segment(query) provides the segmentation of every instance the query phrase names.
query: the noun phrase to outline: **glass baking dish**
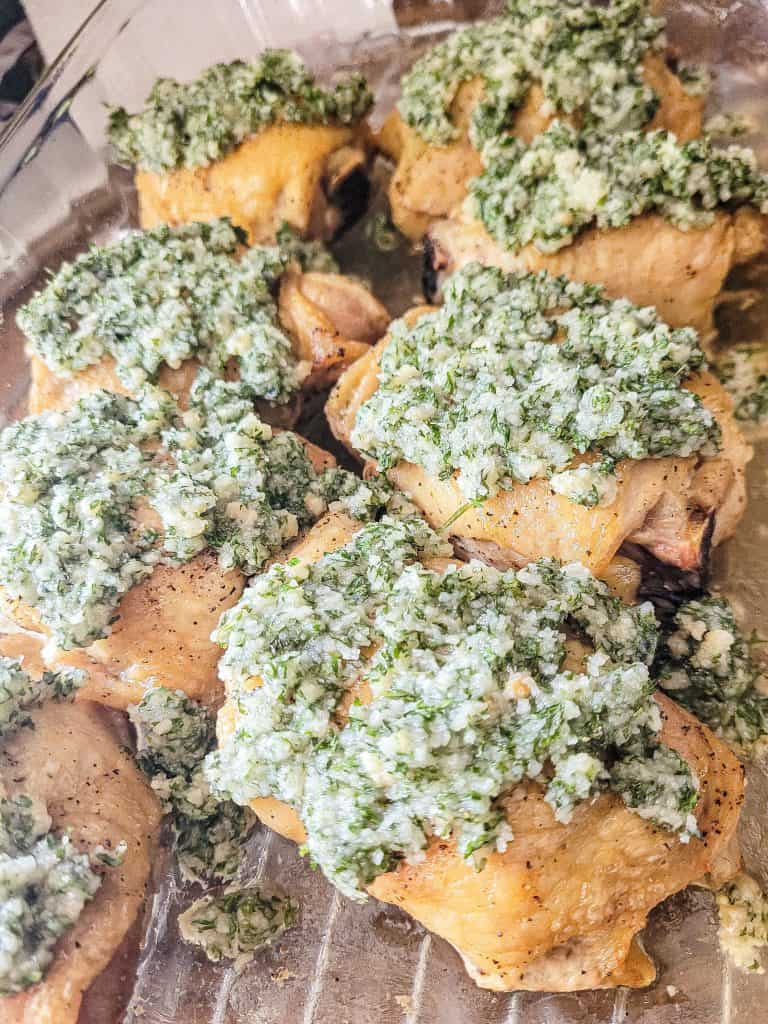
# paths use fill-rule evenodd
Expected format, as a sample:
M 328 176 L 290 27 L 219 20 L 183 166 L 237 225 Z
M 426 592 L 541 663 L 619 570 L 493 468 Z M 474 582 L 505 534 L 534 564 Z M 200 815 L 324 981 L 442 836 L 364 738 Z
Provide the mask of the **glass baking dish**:
M 178 941 L 177 912 L 197 894 L 182 883 L 166 855 L 158 860 L 137 954 L 127 947 L 119 966 L 94 985 L 81 1015 L 82 1024 L 113 1024 L 127 1002 L 124 1020 L 133 1024 L 255 1024 L 263 1021 L 284 1024 L 603 1024 L 726 1024 L 767 1019 L 768 979 L 737 972 L 719 952 L 713 899 L 704 889 L 689 889 L 656 909 L 645 932 L 645 944 L 658 964 L 658 981 L 649 989 L 566 994 L 495 994 L 475 988 L 453 950 L 394 908 L 371 901 L 362 908 L 347 901 L 303 862 L 292 845 L 261 828 L 250 843 L 242 877 L 251 881 L 263 876 L 290 890 L 301 902 L 301 923 L 237 974 Z M 158 74 L 189 78 L 214 61 L 254 56 L 266 45 L 294 46 L 318 72 L 358 66 L 369 75 L 378 97 L 373 119 L 377 126 L 396 98 L 399 76 L 419 52 L 459 21 L 494 12 L 496 5 L 480 3 L 390 3 L 385 0 L 216 0 L 186 0 L 182 10 L 175 0 L 103 0 L 63 50 L 0 140 L 0 293 L 4 317 L 0 330 L 0 424 L 23 411 L 28 375 L 14 311 L 49 271 L 93 241 L 103 241 L 137 223 L 131 174 L 106 160 L 104 102 L 138 107 Z M 752 116 L 758 129 L 747 140 L 768 164 L 768 5 L 758 0 L 717 1 L 667 4 L 670 40 L 682 56 L 711 64 L 719 71 L 712 98 L 713 110 L 738 110 Z M 718 555 L 713 582 L 734 600 L 747 626 L 768 633 L 764 580 L 768 579 L 767 444 L 758 440 L 750 474 L 750 506 L 737 538 Z M 342 267 L 368 280 L 394 315 L 419 299 L 420 259 L 403 244 L 390 252 L 375 252 L 367 241 L 369 219 L 386 209 L 381 190 L 387 169 L 382 163 L 371 212 L 333 247 Z M 766 854 L 768 775 L 752 767 L 742 838 L 748 867 L 768 882 Z M 757 302 L 745 313 L 721 317 L 724 334 L 766 335 L 766 303 Z M 757 266 L 733 286 L 765 292 L 766 266 Z M 316 440 L 328 444 L 320 413 L 310 413 L 302 428 Z

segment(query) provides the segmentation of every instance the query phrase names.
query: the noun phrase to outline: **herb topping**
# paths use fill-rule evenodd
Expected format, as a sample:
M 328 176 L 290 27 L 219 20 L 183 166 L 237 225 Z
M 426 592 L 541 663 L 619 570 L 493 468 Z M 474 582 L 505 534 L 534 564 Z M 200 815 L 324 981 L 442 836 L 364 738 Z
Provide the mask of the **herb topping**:
M 401 857 L 418 858 L 431 835 L 454 836 L 464 857 L 484 847 L 503 849 L 513 838 L 496 798 L 527 777 L 540 781 L 559 821 L 568 821 L 576 803 L 604 788 L 616 789 L 631 808 L 687 838 L 695 833 L 696 780 L 680 757 L 659 744 L 661 722 L 648 669 L 658 634 L 651 606 L 627 608 L 582 566 L 542 562 L 505 574 L 476 562 L 438 574 L 420 562 L 448 550 L 421 519 L 388 517 L 362 528 L 346 546 L 309 565 L 275 565 L 223 617 L 216 637 L 227 646 L 219 667 L 240 715 L 234 735 L 206 761 L 212 783 L 241 803 L 270 795 L 291 804 L 307 827 L 307 851 L 337 886 L 355 899 L 375 876 L 393 867 Z M 567 622 L 587 635 L 595 648 L 579 670 L 565 669 Z M 363 677 L 373 701 L 353 700 L 343 729 L 337 717 L 350 686 Z
M 506 249 L 517 249 L 530 243 L 543 252 L 552 252 L 571 243 L 579 231 L 592 224 L 599 228 L 618 228 L 644 213 L 658 213 L 683 230 L 712 224 L 716 208 L 750 204 L 768 213 L 768 176 L 758 169 L 754 152 L 736 145 L 717 149 L 706 136 L 682 144 L 668 131 L 627 131 L 614 134 L 580 131 L 563 122 L 555 122 L 528 145 L 510 135 L 489 142 L 483 151 L 484 171 L 469 183 L 468 209 Z
M 259 949 L 270 944 L 285 931 L 296 923 L 299 908 L 294 900 L 256 886 L 249 886 L 228 891 L 219 896 L 206 895 L 194 902 L 179 918 L 180 935 L 185 941 L 201 947 L 210 961 L 217 962 L 224 958 L 234 960 L 235 970 L 241 969 Z
M 515 110 L 523 103 L 532 83 L 540 83 L 550 108 L 567 114 L 578 113 L 585 127 L 597 127 L 607 132 L 640 127 L 652 118 L 659 99 L 642 80 L 642 59 L 646 52 L 661 45 L 664 20 L 651 17 L 649 0 L 615 0 L 605 5 L 560 0 L 508 0 L 505 16 L 458 31 L 419 60 L 402 81 L 402 98 L 398 107 L 403 118 L 427 143 L 448 144 L 459 134 L 450 117 L 450 107 L 461 84 L 476 78 L 483 79 L 484 95 L 471 117 L 470 138 L 476 148 L 512 128 Z
M 553 489 L 587 506 L 611 501 L 615 492 L 614 465 L 618 460 L 714 453 L 719 441 L 719 427 L 698 396 L 680 386 L 686 377 L 705 365 L 694 330 L 668 328 L 651 308 L 639 308 L 624 300 L 606 300 L 598 287 L 579 284 L 544 274 L 508 274 L 472 263 L 448 279 L 443 306 L 409 327 L 401 320 L 391 326 L 391 341 L 382 355 L 378 390 L 358 411 L 352 442 L 385 470 L 402 460 L 418 463 L 431 475 L 445 479 L 456 473 L 460 488 L 470 500 L 489 497 L 517 482 L 550 476 Z M 575 457 L 588 453 L 598 460 L 569 469 Z
M 7 594 L 34 607 L 60 647 L 85 646 L 108 633 L 121 596 L 147 576 L 159 561 L 188 560 L 208 546 L 219 552 L 221 565 L 254 573 L 268 557 L 324 513 L 330 501 L 338 500 L 363 517 L 376 508 L 384 489 L 374 482 L 365 483 L 340 468 L 317 474 L 301 441 L 292 432 L 275 432 L 255 415 L 247 385 L 218 380 L 202 369 L 192 389 L 188 411 L 181 413 L 166 392 L 145 388 L 136 400 L 101 391 L 87 396 L 67 412 L 28 417 L 0 432 L 0 579 Z
M 164 811 L 170 815 L 180 869 L 186 879 L 199 882 L 232 880 L 239 866 L 241 848 L 255 822 L 251 812 L 213 794 L 202 772 L 203 757 L 215 746 L 214 722 L 206 709 L 180 692 L 154 686 L 146 692 L 139 705 L 130 708 L 129 713 L 138 733 L 138 762 L 162 803 Z
M 372 96 L 364 78 L 356 72 L 342 79 L 330 89 L 320 87 L 297 53 L 286 50 L 267 50 L 253 63 L 238 61 L 214 65 L 188 84 L 161 77 L 153 86 L 142 112 L 130 115 L 122 106 L 111 109 L 108 132 L 110 141 L 122 161 L 156 172 L 163 172 L 173 168 L 205 166 L 221 158 L 269 124 L 280 122 L 306 124 L 352 124 L 365 116 L 372 103 Z
M 241 252 L 245 236 L 225 218 L 173 228 L 162 226 L 146 231 L 136 231 L 105 247 L 94 246 L 71 263 L 65 263 L 46 287 L 17 312 L 17 321 L 35 351 L 54 372 L 67 376 L 110 357 L 121 382 L 131 391 L 156 380 L 162 366 L 177 368 L 186 360 L 196 359 L 219 377 L 233 360 L 240 379 L 257 398 L 286 403 L 297 390 L 310 367 L 295 360 L 290 338 L 279 323 L 274 291 L 289 263 L 296 262 L 306 269 L 335 265 L 319 243 L 303 243 L 284 229 L 276 247 L 254 246 Z
M 768 696 L 764 691 L 764 670 L 754 655 L 755 638 L 746 638 L 739 629 L 732 607 L 722 598 L 709 596 L 685 602 L 675 615 L 671 630 L 667 631 L 660 647 L 657 667 L 660 685 L 679 703 L 735 748 L 747 754 L 753 751 L 760 740 L 768 734 Z

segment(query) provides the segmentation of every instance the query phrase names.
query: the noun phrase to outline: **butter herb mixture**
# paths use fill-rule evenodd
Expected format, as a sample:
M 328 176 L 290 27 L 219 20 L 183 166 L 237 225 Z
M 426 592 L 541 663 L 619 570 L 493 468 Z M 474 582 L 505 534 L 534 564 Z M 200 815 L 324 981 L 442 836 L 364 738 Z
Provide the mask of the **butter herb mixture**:
M 179 918 L 179 932 L 185 941 L 201 947 L 210 961 L 217 962 L 224 958 L 233 960 L 236 971 L 249 961 L 257 950 L 271 943 L 297 922 L 298 906 L 294 900 L 257 886 L 249 886 L 228 891 L 221 895 L 206 895 L 194 902 Z
M 94 895 L 100 884 L 100 877 L 93 867 L 102 860 L 99 847 L 92 857 L 79 851 L 68 836 L 55 833 L 44 802 L 22 793 L 8 797 L 0 781 L 0 997 L 17 993 L 40 981 L 53 957 L 53 948 L 58 940 L 78 919 L 85 905 Z M 0 740 L 18 729 L 34 724 L 28 713 L 45 700 L 69 698 L 83 677 L 80 672 L 45 673 L 40 680 L 33 680 L 23 669 L 19 660 L 0 656 Z M 116 857 L 111 858 L 113 864 L 120 863 L 122 844 Z
M 618 228 L 643 213 L 658 213 L 683 230 L 712 223 L 717 207 L 751 204 L 768 214 L 768 175 L 758 169 L 754 152 L 742 147 L 716 148 L 706 136 L 681 144 L 670 131 L 627 131 L 614 134 L 577 130 L 565 123 L 555 122 L 529 145 L 510 135 L 491 140 L 483 150 L 484 171 L 469 183 L 468 209 L 506 249 L 515 249 L 531 243 L 544 252 L 552 252 L 570 243 L 579 231 L 592 224 L 600 228 Z
M 104 391 L 85 397 L 69 413 L 47 413 L 12 424 L 0 433 L 0 575 L 6 595 L 32 605 L 62 647 L 80 646 L 106 634 L 119 599 L 133 585 L 147 575 L 162 556 L 157 529 L 141 523 L 134 512 L 137 501 L 148 490 L 153 472 L 152 462 L 141 446 L 156 436 L 169 417 L 169 403 L 148 394 L 142 404 Z
M 660 647 L 657 668 L 660 685 L 679 703 L 739 751 L 749 754 L 768 733 L 768 697 L 764 669 L 755 656 L 756 639 L 743 636 L 730 604 L 722 598 L 708 596 L 686 602 L 680 607 Z
M 191 82 L 183 83 L 167 78 L 158 79 L 148 97 L 143 112 L 131 114 L 121 107 L 111 109 L 108 135 L 121 160 L 151 171 L 162 172 L 178 167 L 204 166 L 221 158 L 266 126 L 278 122 L 310 124 L 352 124 L 365 116 L 372 103 L 372 96 L 363 76 L 353 72 L 328 89 L 320 86 L 297 53 L 286 50 L 267 50 L 253 63 L 238 61 L 213 65 Z
M 78 919 L 85 905 L 92 899 L 100 884 L 100 878 L 87 854 L 79 852 L 68 837 L 50 832 L 51 821 L 43 804 L 25 795 L 0 798 L 0 997 L 17 993 L 40 981 L 53 957 L 53 948 L 58 940 Z
M 448 279 L 444 305 L 409 327 L 401 320 L 392 325 L 391 341 L 382 355 L 378 390 L 358 411 L 352 442 L 386 469 L 402 460 L 418 463 L 433 477 L 453 476 L 468 499 L 483 499 L 518 482 L 549 476 L 554 489 L 587 506 L 611 500 L 615 491 L 614 463 L 618 460 L 714 453 L 720 440 L 717 422 L 698 397 L 681 386 L 685 378 L 705 364 L 694 330 L 668 328 L 652 309 L 604 298 L 599 288 L 541 274 L 508 274 L 472 263 Z M 598 460 L 569 471 L 573 458 L 587 452 Z
M 128 710 L 138 734 L 138 762 L 171 819 L 180 871 L 190 881 L 230 881 L 237 873 L 242 845 L 256 820 L 251 812 L 213 794 L 202 771 L 203 758 L 215 745 L 214 723 L 209 711 L 180 692 L 158 687 L 148 689 L 140 703 Z
M 402 80 L 402 96 L 398 108 L 403 118 L 427 143 L 446 144 L 457 138 L 458 130 L 451 120 L 450 107 L 461 84 L 481 77 L 485 95 L 472 114 L 469 137 L 477 148 L 512 127 L 516 109 L 523 103 L 532 84 L 539 83 L 552 110 L 569 114 L 578 112 L 585 127 L 597 126 L 606 131 L 640 127 L 652 118 L 659 101 L 654 91 L 642 82 L 642 58 L 650 49 L 661 46 L 664 21 L 651 16 L 649 0 L 614 0 L 601 7 L 578 0 L 508 0 L 505 17 L 473 25 L 452 35 L 421 58 Z
M 67 375 L 111 358 L 120 381 L 131 391 L 156 380 L 163 365 L 177 369 L 185 360 L 196 359 L 220 377 L 231 360 L 235 362 L 239 376 L 256 397 L 284 403 L 296 392 L 310 367 L 295 360 L 290 338 L 280 326 L 274 292 L 289 262 L 326 269 L 334 263 L 319 243 L 303 243 L 283 230 L 278 247 L 255 246 L 240 252 L 245 236 L 226 219 L 171 228 L 166 226 L 131 233 L 106 247 L 93 246 L 73 262 L 64 264 L 45 288 L 17 312 L 17 321 L 34 350 L 55 373 Z
M 763 427 L 768 421 L 768 348 L 764 344 L 756 345 L 747 343 L 729 347 L 718 360 L 716 369 L 719 377 L 733 399 L 735 417 L 744 425 L 755 427 Z
M 454 836 L 464 857 L 514 840 L 497 797 L 525 778 L 538 779 L 559 820 L 568 821 L 576 803 L 607 787 L 621 793 L 627 805 L 663 826 L 676 830 L 683 842 L 696 833 L 697 780 L 676 753 L 660 745 L 661 720 L 648 667 L 655 650 L 657 627 L 651 606 L 626 607 L 582 566 L 540 561 L 518 572 L 502 572 L 477 562 L 439 572 L 428 567 L 428 559 L 450 551 L 420 518 L 388 516 L 364 527 L 344 547 L 311 564 L 275 565 L 248 588 L 238 605 L 224 615 L 216 636 L 226 649 L 219 666 L 239 713 L 234 733 L 206 762 L 210 780 L 240 803 L 269 795 L 292 805 L 306 827 L 308 854 L 343 892 L 359 900 L 362 888 L 403 857 L 418 859 L 430 835 Z M 587 637 L 595 649 L 590 653 L 567 639 L 566 627 Z M 341 728 L 342 704 L 351 687 L 357 695 Z M 355 684 L 362 676 L 370 689 L 371 703 Z M 564 665 L 570 647 L 574 668 Z
M 208 546 L 219 552 L 221 565 L 253 572 L 282 545 L 323 514 L 329 501 L 341 500 L 364 517 L 377 503 L 380 489 L 338 469 L 315 472 L 303 443 L 291 432 L 275 433 L 254 414 L 248 386 L 219 380 L 202 370 L 192 389 L 188 411 L 181 413 L 166 392 L 145 388 L 136 400 L 101 391 L 87 396 L 67 412 L 30 416 L 0 432 L 0 573 L 5 593 L 34 607 L 60 647 L 84 646 L 108 633 L 120 598 L 163 560 L 187 560 Z
M 716 897 L 720 923 L 719 940 L 722 948 L 730 956 L 737 967 L 762 975 L 766 971 L 761 961 L 768 946 L 768 898 L 754 879 L 742 872 L 720 889 Z
M 59 700 L 69 698 L 84 680 L 84 673 L 78 670 L 62 670 L 55 672 L 44 672 L 39 680 L 34 679 L 23 669 L 20 659 L 0 656 L 0 740 L 6 735 L 24 726 L 30 725 L 32 721 L 29 713 L 48 699 Z

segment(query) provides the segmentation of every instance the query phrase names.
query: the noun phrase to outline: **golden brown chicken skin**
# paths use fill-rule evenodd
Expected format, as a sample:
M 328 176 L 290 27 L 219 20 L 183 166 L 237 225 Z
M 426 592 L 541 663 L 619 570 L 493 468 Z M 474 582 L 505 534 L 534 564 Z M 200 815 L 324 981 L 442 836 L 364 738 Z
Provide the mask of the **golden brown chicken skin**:
M 635 939 L 653 906 L 713 870 L 720 877 L 738 868 L 732 847 L 743 794 L 743 769 L 727 747 L 705 727 L 664 696 L 657 696 L 663 719 L 662 741 L 678 752 L 700 778 L 700 796 L 696 814 L 702 838 L 685 843 L 630 811 L 617 795 L 604 794 L 579 806 L 568 824 L 558 823 L 539 786 L 530 782 L 517 786 L 503 798 L 504 813 L 515 835 L 504 853 L 491 853 L 480 871 L 464 860 L 450 841 L 433 840 L 423 860 L 380 875 L 368 888 L 373 897 L 398 905 L 457 949 L 472 977 L 480 987 L 504 991 L 520 990 L 569 991 L 623 985 L 640 988 L 654 981 L 655 968 Z M 310 563 L 348 542 L 360 526 L 337 514 L 318 523 L 291 553 L 301 562 Z M 257 799 L 250 805 L 265 824 L 298 843 L 307 836 L 293 809 L 275 799 Z M 237 729 L 237 704 L 227 701 L 217 717 L 221 743 Z M 355 699 L 370 701 L 370 693 L 363 678 L 353 685 Z M 438 572 L 449 562 L 432 559 L 428 566 Z
M 308 373 L 302 384 L 302 393 L 327 388 L 343 370 L 363 354 L 385 331 L 389 321 L 387 310 L 364 285 L 338 274 L 314 272 L 302 273 L 294 268 L 283 275 L 278 295 L 278 313 L 280 324 L 290 337 L 295 358 L 307 367 Z M 31 384 L 28 402 L 29 412 L 65 411 L 86 394 L 102 389 L 121 394 L 130 394 L 115 372 L 114 361 L 108 358 L 69 376 L 62 376 L 52 372 L 40 357 L 31 353 Z M 179 368 L 161 367 L 158 385 L 171 392 L 185 408 L 199 365 L 195 360 L 186 360 Z M 259 411 L 268 422 L 284 427 L 294 425 L 301 408 L 301 397 L 285 405 L 259 402 Z M 236 370 L 233 364 L 230 376 L 235 378 Z
M 210 638 L 223 612 L 239 601 L 246 579 L 239 569 L 222 570 L 216 554 L 209 548 L 185 564 L 156 566 L 151 574 L 127 592 L 119 604 L 110 634 L 84 648 L 66 651 L 46 645 L 42 651 L 47 668 L 73 667 L 86 671 L 86 682 L 77 692 L 77 700 L 93 701 L 121 710 L 139 702 L 149 684 L 182 690 L 188 697 L 213 707 L 220 703 L 224 692 L 216 671 L 221 650 Z M 10 601 L 0 588 L 0 608 L 17 625 L 45 639 L 46 630 L 35 610 L 22 601 Z M 336 464 L 332 456 L 308 442 L 303 442 L 314 468 L 319 472 Z
M 473 261 L 507 270 L 547 271 L 555 275 L 564 275 L 579 282 L 601 284 L 610 298 L 627 298 L 639 306 L 654 305 L 662 318 L 673 327 L 693 326 L 706 343 L 714 334 L 714 312 L 727 275 L 735 267 L 753 259 L 768 247 L 768 218 L 746 206 L 733 212 L 719 211 L 710 226 L 682 230 L 660 216 L 648 214 L 637 217 L 624 227 L 608 229 L 590 228 L 578 234 L 573 243 L 547 255 L 530 244 L 518 250 L 506 250 L 486 230 L 483 225 L 460 214 L 433 223 L 425 238 L 425 279 L 428 291 L 437 294 L 441 278 Z
M 429 476 L 420 466 L 403 461 L 389 471 L 388 478 L 416 504 L 433 527 L 440 528 L 465 508 L 449 528 L 448 536 L 463 554 L 484 559 L 499 567 L 520 566 L 539 557 L 553 557 L 563 561 L 579 561 L 603 577 L 624 544 L 634 544 L 668 566 L 697 575 L 706 569 L 710 550 L 733 534 L 746 506 L 745 468 L 752 454 L 735 421 L 729 395 L 712 375 L 704 372 L 689 380 L 685 386 L 699 395 L 718 420 L 722 435 L 722 447 L 716 456 L 623 461 L 617 466 L 618 492 L 612 503 L 587 509 L 554 492 L 544 478 L 518 484 L 475 507 L 469 506 L 455 479 L 442 480 Z M 326 414 L 335 436 L 356 455 L 351 439 L 359 407 L 378 390 L 378 362 L 389 339 L 385 338 L 342 376 L 327 402 Z M 411 323 L 430 308 L 421 306 L 407 316 Z
M 364 122 L 354 126 L 312 125 L 279 123 L 265 127 L 222 158 L 204 167 L 180 168 L 161 173 L 140 169 L 135 174 L 141 226 L 147 229 L 161 223 L 176 225 L 226 216 L 247 232 L 251 244 L 274 241 L 277 231 L 286 223 L 305 237 L 328 240 L 347 222 L 364 210 L 369 195 L 368 166 L 371 148 L 368 128 Z
M 482 171 L 480 156 L 469 140 L 469 126 L 472 113 L 483 97 L 484 87 L 482 80 L 475 79 L 463 84 L 458 90 L 450 111 L 452 120 L 461 135 L 457 141 L 445 146 L 428 144 L 394 111 L 386 121 L 378 138 L 379 147 L 397 164 L 388 193 L 394 224 L 413 241 L 418 241 L 435 221 L 447 217 L 466 196 L 468 181 Z M 673 132 L 682 142 L 697 137 L 701 131 L 703 104 L 701 98 L 689 95 L 661 56 L 652 52 L 643 59 L 643 79 L 659 96 L 659 106 L 647 130 L 664 129 Z M 511 132 L 527 143 L 543 132 L 556 117 L 546 104 L 541 86 L 534 84 L 516 115 Z
M 369 889 L 374 896 L 400 906 L 457 948 L 471 976 L 481 987 L 502 990 L 572 991 L 621 985 L 640 988 L 654 981 L 655 969 L 649 957 L 633 942 L 653 906 L 708 873 L 721 857 L 730 855 L 730 841 L 736 828 L 743 791 L 743 772 L 737 760 L 713 733 L 665 697 L 658 696 L 664 720 L 663 741 L 677 751 L 698 775 L 701 785 L 697 818 L 704 837 L 685 844 L 629 811 L 618 796 L 603 793 L 595 802 L 580 804 L 567 826 L 557 822 L 539 787 L 532 784 L 516 787 L 503 802 L 506 818 L 516 836 L 503 854 L 492 853 L 479 873 L 459 856 L 451 843 L 434 841 L 423 864 L 405 865 L 377 879 Z
M 0 998 L 0 1019 L 5 1024 L 78 1024 L 83 996 L 127 940 L 142 907 L 150 871 L 161 814 L 157 800 L 129 754 L 109 712 L 88 700 L 77 703 L 48 703 L 32 713 L 34 728 L 22 729 L 3 742 L 0 752 L 0 779 L 8 794 L 24 793 L 44 801 L 56 832 L 68 831 L 79 850 L 91 851 L 100 845 L 113 849 L 123 840 L 127 845 L 122 865 L 104 870 L 100 887 L 75 924 L 60 940 L 43 981 L 16 996 Z M 23 658 L 23 667 L 35 676 L 41 669 L 38 650 L 32 639 L 19 636 L 0 639 L 0 654 Z M 113 994 L 112 1012 L 119 1012 Z

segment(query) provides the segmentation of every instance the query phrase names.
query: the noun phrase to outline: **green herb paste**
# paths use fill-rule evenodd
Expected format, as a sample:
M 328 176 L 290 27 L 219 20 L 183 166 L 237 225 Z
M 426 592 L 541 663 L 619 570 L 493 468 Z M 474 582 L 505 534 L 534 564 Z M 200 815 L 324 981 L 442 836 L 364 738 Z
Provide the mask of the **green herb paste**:
M 0 799 L 0 996 L 10 995 L 24 990 L 41 980 L 52 959 L 55 944 L 77 921 L 85 905 L 92 899 L 100 885 L 100 876 L 94 871 L 89 856 L 78 851 L 67 835 L 52 834 L 50 817 L 41 803 L 24 794 Z
M 257 61 L 250 63 L 239 61 L 214 65 L 188 84 L 162 77 L 153 86 L 142 112 L 130 115 L 123 107 L 111 108 L 108 132 L 109 139 L 121 160 L 151 171 L 162 172 L 178 167 L 205 166 L 221 158 L 266 126 L 278 122 L 301 124 L 352 124 L 364 117 L 373 102 L 365 78 L 354 72 L 327 89 L 319 85 L 298 54 L 287 50 L 266 50 Z
M 54 372 L 66 376 L 110 358 L 122 383 L 131 391 L 156 380 L 162 366 L 177 368 L 186 360 L 196 359 L 219 377 L 233 361 L 240 379 L 257 398 L 286 403 L 298 389 L 310 368 L 295 359 L 290 339 L 279 323 L 275 293 L 281 276 L 292 261 L 307 269 L 335 269 L 333 261 L 320 243 L 304 243 L 283 228 L 276 247 L 255 246 L 243 249 L 244 235 L 225 218 L 173 228 L 162 226 L 146 231 L 136 231 L 105 247 L 94 246 L 71 263 L 65 263 L 46 287 L 17 312 L 17 321 L 34 351 Z
M 29 712 L 49 699 L 61 700 L 69 698 L 84 680 L 84 674 L 78 670 L 63 670 L 56 672 L 44 672 L 39 680 L 33 679 L 23 668 L 20 660 L 0 655 L 0 739 L 21 727 L 31 725 Z
M 739 969 L 758 974 L 766 973 L 762 962 L 768 943 L 768 898 L 756 880 L 742 872 L 719 890 L 716 896 L 719 918 L 719 939 L 721 947 Z
M 604 298 L 599 288 L 541 274 L 511 274 L 470 264 L 447 280 L 442 307 L 408 327 L 404 321 L 395 322 L 381 361 L 378 391 L 359 409 L 352 437 L 354 445 L 387 469 L 402 460 L 418 463 L 433 477 L 455 478 L 469 500 L 488 498 L 515 483 L 548 476 L 555 490 L 586 506 L 611 501 L 615 493 L 614 463 L 618 460 L 714 453 L 719 444 L 719 427 L 699 398 L 681 386 L 686 377 L 705 365 L 694 330 L 668 328 L 652 309 Z M 597 460 L 569 470 L 575 456 L 587 453 Z
M 603 789 L 614 789 L 637 812 L 678 832 L 683 841 L 695 833 L 696 780 L 677 755 L 659 744 L 661 723 L 649 669 L 658 633 L 651 606 L 625 607 L 582 566 L 541 561 L 517 572 L 503 572 L 477 562 L 439 574 L 422 566 L 420 559 L 450 551 L 420 518 L 387 516 L 362 528 L 348 544 L 311 565 L 276 565 L 253 583 L 236 607 L 226 613 L 215 636 L 226 648 L 219 667 L 240 715 L 235 733 L 206 762 L 212 784 L 241 803 L 270 795 L 293 806 L 306 827 L 308 854 L 343 892 L 359 900 L 363 887 L 402 858 L 418 858 L 430 835 L 454 836 L 464 857 L 514 840 L 496 798 L 525 778 L 539 779 L 559 820 L 567 822 L 576 803 Z M 595 648 L 580 672 L 564 669 L 566 623 L 586 634 Z M 373 703 L 352 702 L 344 729 L 335 717 L 351 684 L 362 675 L 371 687 Z M 257 688 L 244 685 L 253 676 L 262 682 Z
M 163 805 L 164 811 L 170 815 L 180 869 L 186 879 L 199 882 L 231 880 L 237 872 L 242 846 L 255 822 L 251 812 L 213 794 L 201 770 L 204 757 L 215 745 L 214 723 L 208 711 L 180 692 L 154 686 L 148 690 L 139 704 L 130 708 L 129 713 L 138 733 L 137 760 Z
M 765 344 L 755 345 L 747 343 L 732 346 L 725 350 L 718 359 L 716 366 L 717 374 L 733 399 L 735 416 L 743 425 L 757 428 L 765 426 L 768 421 L 768 348 Z
M 202 369 L 193 387 L 188 410 L 182 413 L 166 392 L 144 388 L 136 400 L 103 391 L 86 396 L 70 411 L 29 417 L 0 431 L 0 579 L 5 592 L 35 608 L 57 644 L 66 648 L 85 646 L 108 633 L 122 595 L 148 575 L 159 561 L 188 560 L 208 546 L 218 551 L 222 566 L 255 573 L 267 558 L 323 514 L 331 501 L 340 501 L 353 513 L 364 517 L 377 508 L 387 489 L 375 482 L 365 483 L 340 468 L 317 474 L 301 441 L 291 432 L 276 433 L 255 415 L 248 385 L 221 381 Z
M 584 126 L 608 132 L 640 127 L 652 118 L 659 100 L 642 79 L 642 57 L 651 49 L 662 46 L 664 20 L 652 17 L 648 0 L 613 0 L 606 5 L 556 0 L 508 0 L 505 17 L 479 23 L 455 33 L 420 59 L 402 80 L 402 98 L 397 106 L 403 119 L 427 142 L 446 145 L 459 134 L 450 117 L 450 107 L 461 84 L 482 77 L 485 94 L 471 116 L 470 138 L 477 149 L 512 128 L 515 111 L 522 104 L 532 84 L 539 83 L 552 110 L 569 114 L 578 113 Z
M 185 941 L 201 947 L 210 961 L 217 962 L 223 959 L 232 959 L 236 970 L 242 968 L 260 948 L 269 945 L 285 931 L 297 922 L 298 906 L 294 900 L 256 886 L 249 886 L 228 891 L 219 896 L 207 895 L 195 901 L 179 918 L 179 932 Z
M 643 213 L 658 213 L 683 230 L 712 224 L 715 210 L 749 204 L 768 213 L 768 175 L 758 169 L 754 152 L 742 147 L 716 148 L 707 136 L 680 144 L 670 131 L 628 131 L 612 134 L 576 130 L 566 123 L 555 122 L 529 145 L 510 135 L 490 141 L 483 151 L 484 171 L 469 183 L 468 211 L 483 223 L 491 235 L 506 249 L 516 249 L 531 243 L 543 252 L 553 252 L 573 241 L 578 232 L 589 226 L 617 229 Z
M 739 751 L 749 754 L 768 733 L 768 696 L 764 690 L 764 671 L 753 652 L 758 640 L 745 637 L 739 628 L 733 610 L 727 601 L 721 598 L 708 596 L 684 603 L 678 611 L 660 646 L 657 667 L 660 685 L 679 703 Z

